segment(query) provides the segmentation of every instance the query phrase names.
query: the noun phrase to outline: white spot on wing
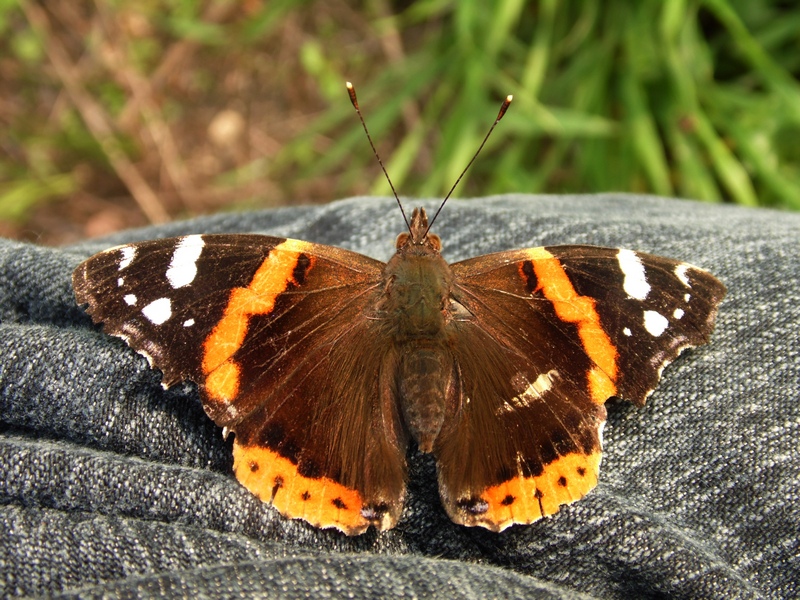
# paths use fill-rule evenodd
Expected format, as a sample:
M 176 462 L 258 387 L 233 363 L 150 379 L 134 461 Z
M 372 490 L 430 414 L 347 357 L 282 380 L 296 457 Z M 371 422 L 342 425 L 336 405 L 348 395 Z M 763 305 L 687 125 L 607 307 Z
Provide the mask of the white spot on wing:
M 678 308 L 674 310 L 673 317 L 678 320 L 681 319 L 684 315 L 685 314 L 683 310 L 679 308 Z
M 644 266 L 639 257 L 636 253 L 630 250 L 620 249 L 617 254 L 617 258 L 624 277 L 623 287 L 628 297 L 643 301 L 647 296 L 651 288 L 646 279 Z
M 195 324 L 195 320 L 191 318 L 183 322 L 183 324 L 184 327 L 190 327 L 194 325 Z
M 630 336 L 632 335 L 632 331 L 627 327 L 626 326 L 623 330 L 623 334 L 626 336 Z
M 552 388 L 553 381 L 559 374 L 557 370 L 552 369 L 546 373 L 538 375 L 535 381 L 528 384 L 520 394 L 504 402 L 502 406 L 498 409 L 498 413 L 507 412 L 512 412 L 516 409 L 528 406 L 538 399 L 541 399 L 544 394 Z M 522 384 L 526 383 L 524 376 L 520 372 L 514 378 L 518 384 Z
M 531 396 L 540 397 L 552 387 L 553 380 L 558 374 L 558 370 L 552 369 L 546 373 L 540 374 L 534 382 L 530 384 L 523 394 L 523 396 Z
M 121 271 L 128 267 L 134 259 L 136 254 L 136 248 L 132 246 L 121 246 L 120 250 L 122 257 L 118 264 L 118 270 Z
M 150 303 L 142 309 L 142 314 L 155 325 L 160 325 L 167 321 L 172 316 L 171 307 L 171 301 L 167 298 L 160 298 Z
M 117 281 L 118 287 L 122 287 L 124 284 L 124 278 L 120 277 Z
M 662 315 L 655 311 L 649 310 L 644 312 L 644 326 L 648 333 L 655 337 L 659 337 L 668 327 L 668 320 Z
M 692 296 L 688 293 L 687 292 L 684 296 L 684 301 L 688 303 L 690 301 L 691 297 Z
M 127 294 L 129 295 L 125 295 L 123 299 L 124 299 L 125 303 L 129 305 L 130 306 L 134 306 L 137 302 L 137 297 L 133 294 Z
M 172 256 L 170 264 L 166 274 L 171 286 L 175 289 L 188 285 L 195 279 L 197 272 L 197 267 L 196 263 L 205 245 L 201 235 L 190 235 L 181 239 Z
M 677 278 L 687 287 L 691 287 L 687 274 L 690 267 L 691 266 L 685 263 L 681 263 L 676 266 L 674 272 Z

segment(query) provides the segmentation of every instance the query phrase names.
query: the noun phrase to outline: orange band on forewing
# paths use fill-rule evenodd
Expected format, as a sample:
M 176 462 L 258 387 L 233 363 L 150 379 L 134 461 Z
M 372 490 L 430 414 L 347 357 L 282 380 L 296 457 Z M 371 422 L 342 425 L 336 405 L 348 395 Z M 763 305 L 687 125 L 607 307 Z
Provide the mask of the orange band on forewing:
M 598 403 L 603 403 L 609 398 L 615 395 L 617 391 L 616 385 L 600 367 L 595 366 L 588 372 L 588 382 L 591 398 Z
M 231 292 L 228 304 L 220 321 L 205 340 L 203 350 L 202 371 L 207 375 L 205 389 L 211 398 L 226 402 L 232 400 L 239 388 L 239 368 L 233 361 L 233 355 L 238 351 L 245 339 L 251 316 L 271 313 L 279 295 L 284 292 L 293 280 L 294 271 L 297 266 L 300 254 L 306 250 L 308 245 L 304 242 L 293 240 L 286 240 L 273 248 L 256 272 L 247 288 L 236 288 Z
M 235 397 L 238 392 L 239 386 L 239 378 L 240 374 L 238 365 L 234 361 L 230 360 L 220 365 L 207 376 L 205 385 L 207 390 L 213 390 L 215 399 L 231 399 Z
M 271 503 L 285 517 L 303 519 L 320 528 L 334 527 L 350 535 L 361 534 L 371 523 L 362 515 L 363 501 L 359 492 L 344 486 L 326 477 L 308 478 L 299 474 L 296 466 L 292 462 L 267 448 L 255 446 L 241 446 L 234 441 L 233 451 L 234 461 L 234 471 L 238 480 L 250 491 L 263 501 Z
M 601 324 L 599 315 L 595 308 L 595 300 L 590 297 L 578 295 L 559 260 L 544 248 L 534 248 L 529 251 L 529 257 L 533 265 L 539 288 L 547 299 L 551 301 L 557 316 L 563 321 L 576 324 L 583 347 L 589 357 L 597 366 L 589 374 L 590 393 L 593 401 L 600 405 L 616 393 L 617 361 L 617 351 Z
M 561 505 L 573 502 L 583 497 L 597 485 L 601 453 L 598 451 L 591 454 L 573 453 L 562 456 L 546 466 L 542 474 L 535 477 L 524 477 L 520 476 L 487 489 L 481 496 L 489 505 L 488 511 L 479 517 L 483 526 L 489 525 L 491 529 L 500 531 L 515 523 L 525 524 L 530 523 L 544 516 L 555 514 Z

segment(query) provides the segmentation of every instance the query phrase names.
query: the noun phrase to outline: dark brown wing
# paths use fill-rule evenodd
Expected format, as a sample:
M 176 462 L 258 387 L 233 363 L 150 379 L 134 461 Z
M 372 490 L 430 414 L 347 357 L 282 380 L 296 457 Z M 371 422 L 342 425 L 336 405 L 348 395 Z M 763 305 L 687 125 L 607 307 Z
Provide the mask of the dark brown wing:
M 72 277 L 77 299 L 109 333 L 120 337 L 164 372 L 165 386 L 187 378 L 198 383 L 205 410 L 217 424 L 235 433 L 234 454 L 236 476 L 248 489 L 288 517 L 304 519 L 319 527 L 336 527 L 348 534 L 358 534 L 372 524 L 384 529 L 394 525 L 402 507 L 405 488 L 405 437 L 389 392 L 389 378 L 383 367 L 389 348 L 381 322 L 369 316 L 381 293 L 382 263 L 345 250 L 293 240 L 253 235 L 202 235 L 125 245 L 96 255 L 79 266 Z
M 726 288 L 710 274 L 685 263 L 629 251 L 582 246 L 561 246 L 492 254 L 451 265 L 456 283 L 454 297 L 468 316 L 451 324 L 450 337 L 460 385 L 460 410 L 441 433 L 435 446 L 441 497 L 454 522 L 500 530 L 514 523 L 528 523 L 557 511 L 560 505 L 579 499 L 596 485 L 602 447 L 601 436 L 607 398 L 617 395 L 641 405 L 656 384 L 662 370 L 683 348 L 708 342 L 717 308 Z

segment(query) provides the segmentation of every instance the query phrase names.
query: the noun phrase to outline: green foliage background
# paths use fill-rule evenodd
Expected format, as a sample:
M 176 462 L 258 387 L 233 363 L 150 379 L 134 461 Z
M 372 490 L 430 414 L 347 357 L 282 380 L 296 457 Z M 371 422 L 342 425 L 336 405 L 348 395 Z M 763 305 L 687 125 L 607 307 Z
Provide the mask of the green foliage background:
M 294 0 L 201 3 L 178 0 L 76 2 L 69 16 L 29 2 L 0 0 L 0 88 L 5 99 L 0 108 L 0 219 L 24 220 L 45 200 L 65 202 L 86 193 L 97 194 L 98 175 L 112 197 L 125 197 L 131 186 L 118 167 L 127 160 L 171 216 L 229 207 L 330 200 L 354 193 L 389 193 L 348 101 L 343 81 L 355 82 L 363 112 L 397 189 L 408 196 L 437 196 L 446 192 L 479 144 L 505 95 L 514 94 L 514 103 L 456 195 L 620 191 L 648 192 L 711 201 L 800 209 L 800 11 L 791 2 L 730 0 L 538 1 L 457 2 L 453 0 L 330 2 Z M 264 156 L 250 151 L 221 161 L 202 174 L 187 157 L 203 148 L 203 125 L 231 104 L 245 116 L 246 131 L 270 130 L 273 144 Z M 156 121 L 175 137 L 175 163 L 186 161 L 190 192 L 209 201 L 168 200 L 177 185 L 163 174 L 164 156 L 154 156 L 141 130 Z M 53 61 L 54 43 L 71 57 L 79 84 L 111 126 L 99 134 Z M 182 84 L 157 83 L 163 58 L 178 44 L 191 49 L 179 72 Z M 132 125 L 122 118 L 138 88 L 132 78 L 151 92 L 148 107 Z M 118 72 L 104 56 L 110 47 L 125 63 Z M 239 72 L 243 82 L 229 90 L 220 84 Z

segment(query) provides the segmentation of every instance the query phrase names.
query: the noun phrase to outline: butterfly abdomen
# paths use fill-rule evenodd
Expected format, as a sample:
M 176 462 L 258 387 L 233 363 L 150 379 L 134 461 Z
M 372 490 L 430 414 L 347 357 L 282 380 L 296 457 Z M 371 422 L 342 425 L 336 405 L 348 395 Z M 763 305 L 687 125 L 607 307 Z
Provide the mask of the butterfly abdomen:
M 426 348 L 417 348 L 410 352 L 404 353 L 400 362 L 397 377 L 397 388 L 405 425 L 423 452 L 430 452 L 445 420 L 446 412 L 446 399 L 451 386 L 453 367 L 453 358 L 442 345 L 436 344 Z

